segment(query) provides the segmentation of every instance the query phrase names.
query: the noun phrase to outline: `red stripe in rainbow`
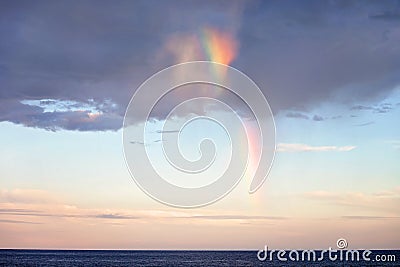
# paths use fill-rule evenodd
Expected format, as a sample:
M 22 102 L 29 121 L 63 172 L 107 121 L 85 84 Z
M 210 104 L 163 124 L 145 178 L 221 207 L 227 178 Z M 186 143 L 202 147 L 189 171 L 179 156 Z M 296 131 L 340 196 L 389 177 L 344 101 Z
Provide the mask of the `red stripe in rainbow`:
M 229 32 L 223 32 L 216 29 L 206 27 L 203 29 L 202 36 L 202 43 L 208 58 L 211 61 L 223 64 L 228 65 L 233 61 L 237 54 L 238 44 L 236 40 L 233 35 Z M 224 75 L 224 72 L 219 74 Z

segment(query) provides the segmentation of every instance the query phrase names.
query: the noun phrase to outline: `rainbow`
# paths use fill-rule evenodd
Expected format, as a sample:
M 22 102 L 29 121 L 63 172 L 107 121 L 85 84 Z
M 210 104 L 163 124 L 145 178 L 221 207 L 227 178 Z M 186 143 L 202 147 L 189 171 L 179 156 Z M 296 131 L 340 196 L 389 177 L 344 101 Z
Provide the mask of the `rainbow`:
M 238 47 L 237 42 L 234 37 L 230 32 L 223 32 L 216 29 L 205 27 L 202 32 L 202 41 L 203 47 L 209 60 L 215 62 L 223 64 L 228 65 L 236 58 L 237 52 Z

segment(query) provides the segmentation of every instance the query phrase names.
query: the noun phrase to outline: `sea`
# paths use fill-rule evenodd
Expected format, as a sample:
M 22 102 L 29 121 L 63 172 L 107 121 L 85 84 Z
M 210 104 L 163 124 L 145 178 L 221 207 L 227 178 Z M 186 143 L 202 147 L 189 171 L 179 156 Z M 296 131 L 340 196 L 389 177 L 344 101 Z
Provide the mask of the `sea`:
M 41 266 L 45 267 L 52 266 L 400 266 L 400 250 L 373 250 L 370 257 L 370 261 L 332 261 L 328 258 L 325 258 L 320 261 L 292 261 L 288 258 L 287 261 L 280 261 L 277 257 L 271 260 L 267 259 L 263 261 L 259 260 L 257 256 L 257 251 L 206 251 L 140 250 L 32 250 L 10 249 L 0 249 L 0 266 Z M 379 259 L 385 259 L 387 262 L 377 261 L 376 255 L 380 255 Z

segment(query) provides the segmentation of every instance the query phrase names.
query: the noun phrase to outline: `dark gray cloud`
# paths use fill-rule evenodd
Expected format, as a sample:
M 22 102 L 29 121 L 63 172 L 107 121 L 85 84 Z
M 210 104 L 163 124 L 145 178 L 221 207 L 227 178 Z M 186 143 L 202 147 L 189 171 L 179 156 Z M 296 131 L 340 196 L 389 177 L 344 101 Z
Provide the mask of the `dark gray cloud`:
M 392 104 L 390 103 L 383 103 L 383 104 L 372 106 L 360 105 L 356 105 L 351 107 L 350 110 L 357 111 L 369 110 L 374 112 L 375 113 L 386 113 L 390 112 L 394 108 Z
M 400 11 L 385 11 L 380 13 L 368 16 L 372 19 L 385 20 L 400 20 Z
M 89 110 L 63 111 L 55 111 L 47 112 L 42 108 L 22 104 L 19 102 L 11 100 L 0 100 L 1 104 L 0 109 L 0 119 L 3 121 L 8 121 L 30 127 L 34 127 L 41 128 L 52 131 L 63 129 L 83 131 L 110 130 L 117 130 L 121 127 L 122 117 L 118 114 L 110 112 L 111 113 L 104 113 L 94 114 Z
M 157 130 L 156 133 L 161 133 L 165 134 L 172 133 L 178 133 L 181 131 L 179 130 Z
M 304 119 L 308 120 L 309 118 L 308 116 L 302 113 L 296 112 L 290 112 L 286 114 L 286 117 L 291 118 L 295 118 Z
M 321 121 L 325 120 L 322 116 L 316 115 L 314 115 L 313 118 L 314 121 Z
M 369 15 L 392 10 L 399 8 L 399 1 L 382 1 L 376 2 L 362 1 L 330 1 L 329 3 L 321 1 L 281 2 L 263 2 L 248 10 L 244 17 L 242 28 L 247 30 L 241 32 L 241 56 L 236 63 L 263 88 L 274 110 L 284 109 L 296 107 L 300 108 L 312 105 L 319 101 L 334 99 L 349 104 L 360 101 L 373 101 L 386 97 L 400 81 L 400 58 L 395 55 L 400 53 L 400 47 L 396 44 L 400 39 L 398 31 L 399 21 L 383 21 L 370 19 Z
M 137 145 L 135 144 L 141 145 L 145 145 L 145 143 L 140 141 L 132 141 L 129 143 L 133 144 Z
M 339 119 L 343 117 L 342 115 L 335 115 L 337 116 L 332 116 L 331 119 L 336 120 L 334 119 Z
M 373 110 L 374 108 L 369 106 L 357 105 L 352 107 L 351 106 L 350 110 Z
M 54 131 L 61 129 L 85 131 L 116 130 L 121 127 L 125 109 L 132 94 L 139 85 L 156 71 L 174 63 L 174 59 L 167 56 L 160 60 L 157 56 L 169 36 L 179 33 L 198 34 L 205 25 L 225 30 L 234 28 L 240 45 L 239 54 L 232 65 L 243 71 L 257 83 L 266 95 L 274 112 L 293 109 L 299 110 L 330 99 L 353 105 L 362 101 L 371 102 L 384 98 L 400 83 L 400 65 L 399 2 L 387 0 L 379 1 L 310 1 L 292 2 L 270 1 L 251 2 L 244 6 L 242 2 L 229 1 L 57 1 L 1 1 L 0 6 L 0 103 L 0 120 Z M 26 100 L 38 100 L 44 106 L 52 105 L 56 101 L 74 101 L 83 107 L 90 104 L 97 107 L 98 115 L 92 117 L 87 109 L 79 110 L 47 111 L 41 106 L 29 106 L 20 102 Z M 116 105 L 112 108 L 103 105 L 108 101 Z M 387 108 L 376 111 L 383 114 Z
M 104 219 L 114 219 L 123 220 L 138 219 L 141 217 L 131 216 L 122 215 L 114 214 L 100 214 L 98 215 L 91 216 L 89 217 Z
M 328 119 L 330 119 L 316 114 L 312 116 L 312 117 L 306 114 L 299 112 L 288 112 L 285 116 L 288 118 L 304 119 L 307 120 L 311 119 L 314 121 L 321 122 L 319 121 L 324 121 Z M 340 116 L 333 116 L 329 118 L 331 119 L 338 119 L 343 117 L 339 115 Z
M 368 122 L 359 124 L 354 125 L 360 127 L 371 125 L 375 123 L 374 121 L 372 121 Z

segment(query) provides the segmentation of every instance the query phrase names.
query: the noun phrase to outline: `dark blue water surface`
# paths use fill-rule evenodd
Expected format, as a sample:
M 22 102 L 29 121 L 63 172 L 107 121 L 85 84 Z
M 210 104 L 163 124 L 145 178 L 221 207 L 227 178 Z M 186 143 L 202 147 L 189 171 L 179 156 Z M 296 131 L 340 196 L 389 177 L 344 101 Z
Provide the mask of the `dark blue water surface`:
M 13 250 L 5 249 L 0 251 L 0 266 L 400 266 L 400 250 L 374 250 L 369 257 L 372 261 L 332 261 L 327 258 L 317 262 L 301 261 L 294 262 L 289 260 L 285 262 L 279 261 L 276 257 L 271 261 L 260 261 L 257 257 L 257 251 L 144 251 L 136 250 L 132 251 L 110 250 Z M 378 262 L 374 259 L 376 255 L 395 255 L 395 261 L 387 262 Z

